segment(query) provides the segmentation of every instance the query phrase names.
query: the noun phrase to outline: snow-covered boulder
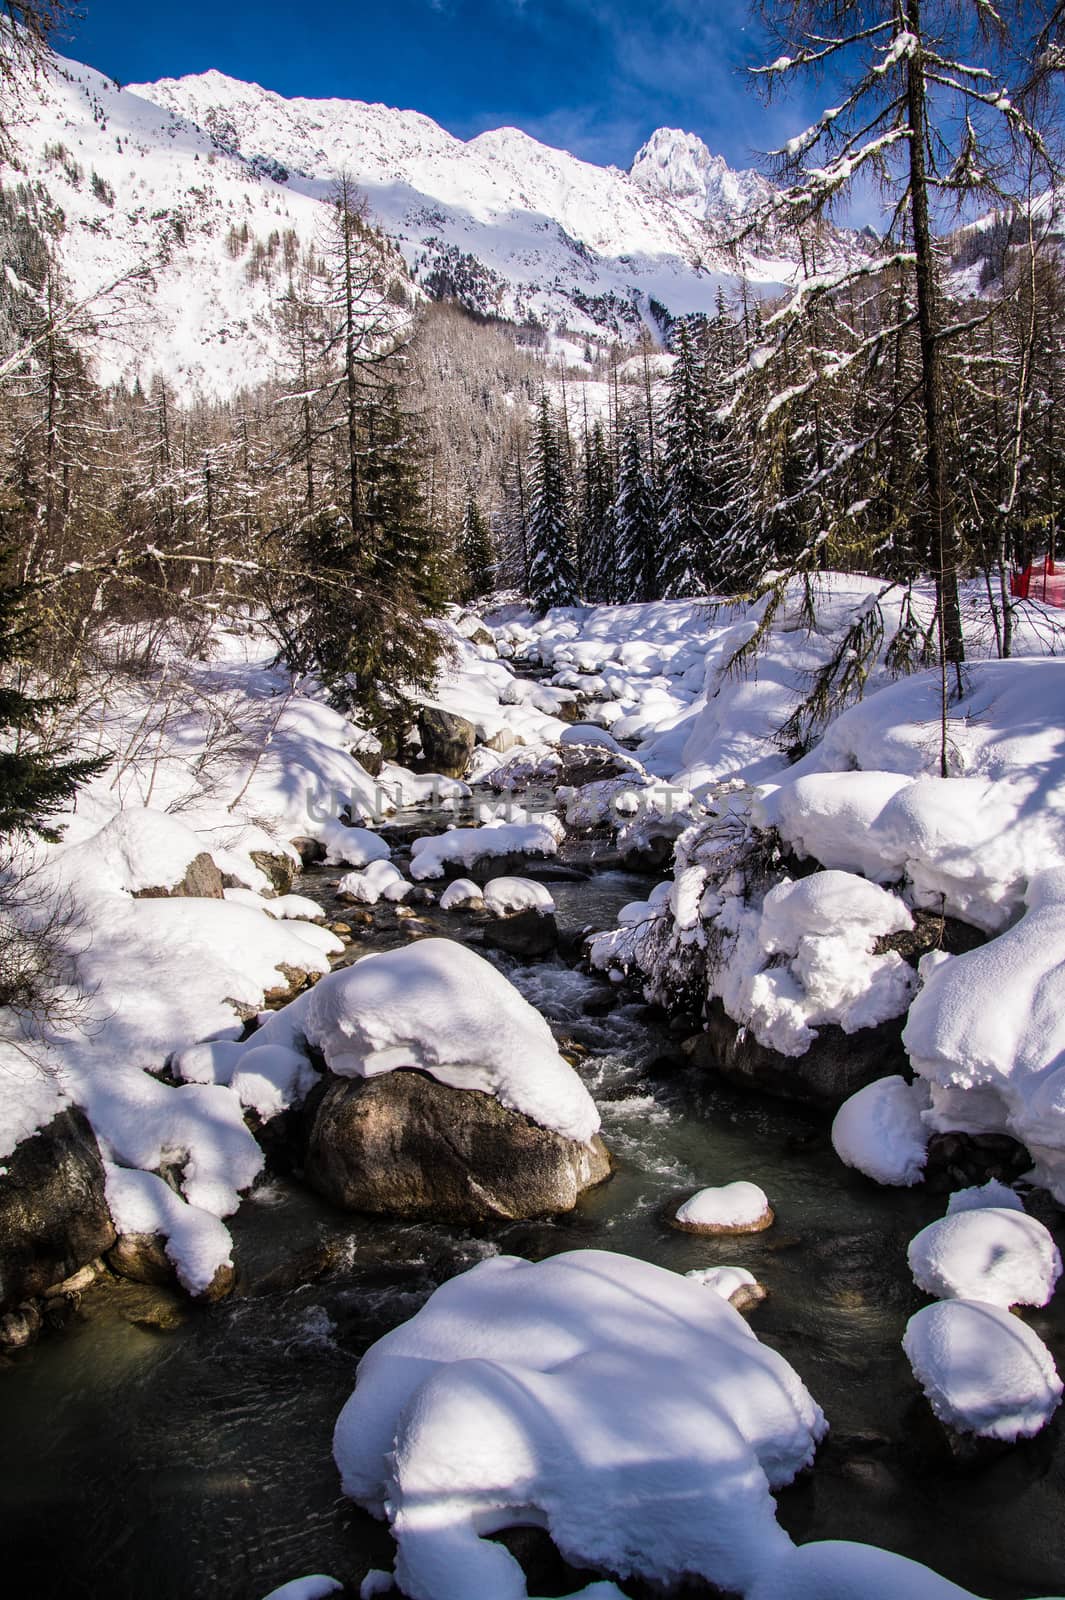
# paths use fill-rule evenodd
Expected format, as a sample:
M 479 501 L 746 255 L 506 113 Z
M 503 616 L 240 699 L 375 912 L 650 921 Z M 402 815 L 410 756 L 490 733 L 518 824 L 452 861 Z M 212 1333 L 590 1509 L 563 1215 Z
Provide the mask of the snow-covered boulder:
M 741 1180 L 718 1187 L 709 1187 L 699 1191 L 680 1206 L 672 1220 L 674 1226 L 683 1231 L 709 1235 L 751 1233 L 765 1230 L 773 1224 L 774 1214 L 764 1193 L 757 1185 Z
M 446 912 L 469 909 L 478 910 L 484 907 L 484 896 L 481 886 L 468 879 L 460 878 L 452 881 L 440 896 L 439 909 Z
M 398 1545 L 397 1582 L 411 1600 L 525 1600 L 525 1581 L 512 1555 L 482 1535 L 537 1516 L 567 1561 L 668 1585 L 694 1575 L 729 1591 L 745 1592 L 764 1563 L 792 1548 L 775 1517 L 771 1494 L 810 1463 L 826 1426 L 820 1411 L 785 1360 L 759 1343 L 742 1317 L 718 1295 L 659 1267 L 607 1252 L 577 1251 L 534 1264 L 511 1257 L 492 1258 L 442 1286 L 415 1317 L 377 1342 L 360 1362 L 358 1386 L 338 1419 L 333 1445 L 346 1494 L 377 1514 L 387 1513 Z
M 563 829 L 557 819 L 552 816 L 536 821 L 493 821 L 479 827 L 454 828 L 444 833 L 416 839 L 411 848 L 411 876 L 417 882 L 444 877 L 447 871 L 463 871 L 469 876 L 495 875 L 500 859 L 518 865 L 528 856 L 548 858 L 556 856 Z
M 1008 1308 L 1015 1305 L 1042 1306 L 1048 1304 L 1062 1269 L 1061 1257 L 1048 1229 L 1039 1221 L 1014 1208 L 979 1207 L 954 1211 L 920 1231 L 910 1243 L 907 1258 L 917 1286 L 940 1299 L 954 1298 L 976 1300 Z
M 937 1418 L 953 1432 L 1004 1441 L 1033 1436 L 1047 1424 L 1061 1402 L 1063 1387 L 1050 1352 L 1033 1330 L 998 1305 L 953 1298 L 922 1309 L 909 1320 L 902 1344 L 912 1368 Z
M 62 871 L 69 877 L 76 878 L 83 891 L 125 893 L 140 898 L 192 897 L 223 898 L 222 875 L 199 835 L 174 816 L 148 808 L 133 807 L 120 811 L 92 837 L 61 852 Z
M 587 1143 L 599 1129 L 599 1114 L 579 1077 L 560 1056 L 546 1021 L 490 963 L 456 941 L 432 938 L 403 949 L 375 954 L 327 976 L 308 994 L 299 1014 L 304 1038 L 322 1053 L 329 1068 L 337 1076 L 370 1078 L 402 1068 L 419 1069 L 451 1089 L 477 1090 L 496 1097 L 502 1105 L 569 1139 Z
M 930 1086 L 931 1106 L 927 1119 L 933 1129 L 944 1132 L 1007 1133 L 1029 1148 L 1042 1179 L 1060 1200 L 1065 1200 L 1065 958 L 1065 867 L 1038 873 L 1027 887 L 1025 914 L 1016 924 L 980 948 L 941 963 L 922 963 L 924 985 L 911 1007 L 903 1039 L 913 1067 Z
M 805 1544 L 768 1563 L 746 1596 L 746 1600 L 980 1600 L 977 1596 L 913 1560 L 876 1547 L 847 1541 L 824 1541 Z
M 356 869 L 361 869 L 378 860 L 387 860 L 390 854 L 389 845 L 376 833 L 360 826 L 349 826 L 335 818 L 330 818 L 320 824 L 318 835 L 326 850 L 325 860 L 327 864 L 346 865 Z
M 741 1312 L 752 1309 L 767 1298 L 767 1292 L 750 1271 L 744 1268 L 731 1266 L 721 1266 L 712 1268 L 692 1269 L 685 1273 L 686 1278 L 720 1295 Z
M 382 898 L 390 902 L 397 903 L 405 899 L 413 887 L 391 861 L 380 859 L 374 861 L 360 871 L 347 874 L 340 881 L 337 887 L 337 898 L 374 906 Z
M 492 916 L 507 917 L 517 913 L 531 911 L 548 917 L 555 912 L 555 904 L 546 886 L 526 878 L 505 876 L 492 879 L 485 885 L 483 898 L 485 908 Z
M 919 1082 L 910 1084 L 897 1073 L 868 1084 L 846 1100 L 837 1113 L 831 1129 L 832 1144 L 841 1161 L 881 1184 L 899 1186 L 913 1186 L 922 1180 L 926 1163 L 930 1132 L 922 1118 L 929 1102 L 927 1086 Z
M 151 1282 L 160 1280 L 155 1269 L 160 1258 L 168 1261 L 178 1282 L 194 1297 L 213 1302 L 231 1291 L 235 1280 L 228 1230 L 216 1215 L 183 1200 L 157 1174 L 118 1167 L 108 1162 L 105 1169 L 107 1199 L 119 1238 L 108 1259 L 120 1275 Z
M 484 906 L 494 919 L 483 930 L 486 945 L 520 957 L 534 958 L 548 954 L 558 946 L 558 935 L 554 902 L 545 886 L 528 879 L 516 877 L 500 877 L 489 880 L 484 890 Z

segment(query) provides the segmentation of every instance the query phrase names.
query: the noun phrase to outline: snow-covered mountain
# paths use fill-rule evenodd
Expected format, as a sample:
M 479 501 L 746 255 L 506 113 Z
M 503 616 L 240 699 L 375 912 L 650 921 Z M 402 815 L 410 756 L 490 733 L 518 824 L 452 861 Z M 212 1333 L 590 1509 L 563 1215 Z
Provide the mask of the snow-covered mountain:
M 281 355 L 272 308 L 297 252 L 313 242 L 332 179 L 343 168 L 366 190 L 372 214 L 398 246 L 414 279 L 431 295 L 456 297 L 476 311 L 575 335 L 631 338 L 644 325 L 659 334 L 670 316 L 714 308 L 720 287 L 735 288 L 736 265 L 720 248 L 721 237 L 770 187 L 757 173 L 733 172 L 692 135 L 660 129 L 638 154 L 631 173 L 591 165 L 508 127 L 462 142 L 421 114 L 351 101 L 291 99 L 215 72 L 124 88 L 84 65 L 59 60 L 20 136 L 26 177 L 63 213 L 58 248 L 75 293 L 83 297 L 142 260 L 157 259 L 151 286 L 107 334 L 99 376 L 129 382 L 162 371 L 182 393 L 225 395 L 276 370 Z M 753 256 L 745 265 L 755 289 L 768 293 L 791 280 L 796 268 L 783 247 Z

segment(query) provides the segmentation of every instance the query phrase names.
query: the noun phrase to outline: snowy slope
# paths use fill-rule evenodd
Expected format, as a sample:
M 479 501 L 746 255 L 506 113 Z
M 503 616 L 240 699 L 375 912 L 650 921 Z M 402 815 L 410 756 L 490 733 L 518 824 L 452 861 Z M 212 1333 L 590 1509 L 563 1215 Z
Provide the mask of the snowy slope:
M 73 295 L 81 301 L 138 266 L 153 266 L 150 280 L 99 300 L 91 310 L 105 332 L 95 374 L 101 381 L 148 382 L 153 372 L 163 372 L 187 399 L 197 392 L 220 397 L 272 375 L 280 352 L 270 302 L 283 287 L 283 235 L 292 229 L 303 246 L 314 241 L 321 207 L 315 200 L 258 175 L 247 163 L 218 152 L 207 135 L 175 113 L 133 95 L 91 68 L 58 59 L 17 136 L 25 174 L 4 174 L 5 187 L 21 180 L 41 185 L 64 216 L 56 247 Z M 256 278 L 249 275 L 252 248 L 277 234 L 274 258 Z M 249 242 L 235 257 L 227 251 L 227 234 L 248 224 Z

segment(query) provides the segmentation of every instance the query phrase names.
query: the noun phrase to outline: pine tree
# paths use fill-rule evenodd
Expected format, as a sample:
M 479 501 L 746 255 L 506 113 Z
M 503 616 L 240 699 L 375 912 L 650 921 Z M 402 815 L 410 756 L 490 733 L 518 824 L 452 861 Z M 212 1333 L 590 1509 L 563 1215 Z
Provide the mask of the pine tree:
M 617 557 L 617 598 L 621 603 L 644 602 L 658 598 L 657 585 L 659 549 L 659 533 L 653 488 L 642 457 L 639 422 L 633 414 L 624 428 L 614 511 Z
M 704 575 L 711 535 L 710 527 L 712 494 L 709 478 L 710 442 L 708 432 L 709 407 L 700 339 L 685 320 L 678 325 L 676 361 L 671 373 L 665 420 L 665 445 L 663 469 L 664 497 L 659 565 L 659 588 L 663 599 L 687 598 L 705 592 Z
M 614 498 L 613 467 L 601 422 L 596 421 L 590 430 L 585 424 L 580 473 L 580 548 L 583 553 L 584 589 L 587 599 L 600 603 L 614 603 L 618 598 L 617 543 L 613 504 Z
M 531 553 L 530 568 L 530 597 L 535 607 L 543 614 L 553 607 L 576 604 L 577 582 L 563 444 L 545 392 L 541 398 L 532 451 L 528 534 Z
M 473 494 L 468 492 L 460 536 L 460 550 L 465 574 L 464 599 L 469 600 L 488 594 L 493 586 L 495 568 L 491 536 L 488 523 Z
M 55 697 L 33 696 L 24 683 L 35 630 L 28 616 L 29 589 L 16 582 L 0 583 L 0 803 L 0 839 L 5 841 L 18 836 L 34 836 L 54 842 L 60 831 L 45 820 L 72 800 L 79 786 L 104 769 L 109 758 L 69 759 L 69 749 L 48 737 L 44 722 L 59 705 Z M 14 552 L 0 552 L 0 564 L 10 571 Z

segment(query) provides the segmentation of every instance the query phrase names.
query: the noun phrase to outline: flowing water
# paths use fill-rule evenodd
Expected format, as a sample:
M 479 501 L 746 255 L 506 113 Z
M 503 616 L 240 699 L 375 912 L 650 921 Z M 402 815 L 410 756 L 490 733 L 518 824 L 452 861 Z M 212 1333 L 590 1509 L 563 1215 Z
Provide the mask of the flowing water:
M 920 1304 L 905 1265 L 906 1243 L 946 1205 L 941 1196 L 878 1189 L 843 1169 L 832 1153 L 824 1118 L 714 1084 L 693 1073 L 656 1016 L 557 959 L 527 964 L 499 957 L 499 965 L 577 1051 L 619 1170 L 568 1218 L 469 1230 L 339 1216 L 289 1177 L 266 1180 L 232 1220 L 242 1284 L 237 1297 L 213 1309 L 191 1309 L 167 1292 L 114 1283 L 92 1289 L 65 1327 L 0 1369 L 0 1565 L 5 1593 L 42 1600 L 87 1596 L 110 1600 L 259 1600 L 278 1583 L 317 1570 L 357 1584 L 368 1567 L 392 1565 L 385 1528 L 342 1501 L 330 1453 L 332 1423 L 352 1386 L 357 1357 L 373 1339 L 413 1313 L 437 1284 L 498 1250 L 534 1258 L 585 1245 L 621 1250 L 680 1271 L 724 1262 L 749 1267 L 770 1292 L 751 1326 L 793 1363 L 828 1415 L 832 1430 L 813 1472 L 779 1497 L 781 1520 L 796 1539 L 845 1538 L 875 1542 L 919 1559 L 992 1600 L 1065 1593 L 1065 1457 L 1056 1428 L 977 1471 L 959 1472 L 939 1457 L 898 1342 L 909 1314 Z M 771 1197 L 777 1224 L 764 1234 L 716 1241 L 678 1233 L 664 1220 L 671 1204 L 697 1187 L 737 1178 L 758 1182 Z M 586 882 L 551 884 L 564 936 L 589 924 L 607 926 L 623 902 L 646 894 L 648 882 L 607 871 Z M 1052 1310 L 1029 1318 L 1065 1366 L 1065 1314 Z M 354 952 L 404 941 L 410 922 L 384 916 Z M 461 938 L 471 922 L 429 911 L 418 914 L 435 930 Z M 300 887 L 324 901 L 334 874 L 319 868 Z

